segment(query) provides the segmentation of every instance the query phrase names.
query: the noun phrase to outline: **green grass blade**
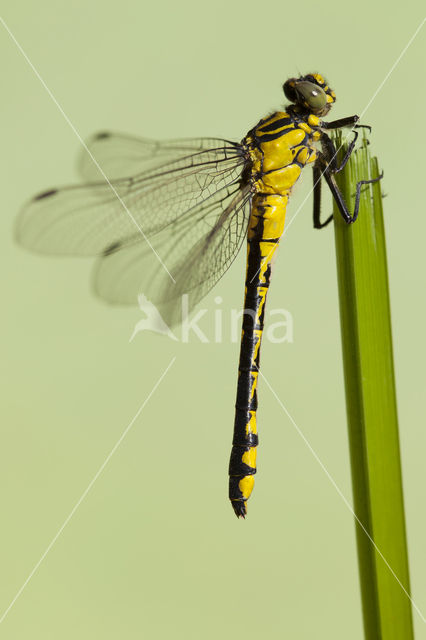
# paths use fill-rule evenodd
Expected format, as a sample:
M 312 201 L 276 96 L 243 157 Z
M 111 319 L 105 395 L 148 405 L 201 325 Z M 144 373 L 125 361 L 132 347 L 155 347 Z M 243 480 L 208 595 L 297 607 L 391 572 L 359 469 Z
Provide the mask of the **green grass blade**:
M 366 640 L 409 640 L 413 638 L 411 602 L 407 594 L 410 590 L 403 499 L 392 344 L 387 266 L 381 190 L 381 182 L 363 187 L 359 217 L 354 224 L 346 225 L 334 204 L 335 237 L 344 370 L 354 505 L 355 513 L 383 556 L 377 551 L 360 524 L 356 521 L 356 531 L 365 634 Z M 365 144 L 354 153 L 343 171 L 335 177 L 352 213 L 354 206 L 354 196 L 357 181 L 379 176 L 377 160 L 370 157 L 368 148 Z M 340 159 L 345 151 L 344 147 L 339 153 Z

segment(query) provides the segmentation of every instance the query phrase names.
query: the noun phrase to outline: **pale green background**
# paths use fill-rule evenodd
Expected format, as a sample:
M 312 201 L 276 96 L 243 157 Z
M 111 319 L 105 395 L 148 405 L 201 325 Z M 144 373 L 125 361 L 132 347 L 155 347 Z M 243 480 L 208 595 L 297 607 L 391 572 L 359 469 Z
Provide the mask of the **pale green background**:
M 137 309 L 111 309 L 99 303 L 89 291 L 90 260 L 39 258 L 14 246 L 12 224 L 22 202 L 39 190 L 74 180 L 79 141 L 7 33 L 2 28 L 1 169 L 2 182 L 1 253 L 3 261 L 1 475 L 1 612 L 6 609 L 172 358 L 176 362 L 4 620 L 1 631 L 4 639 L 223 638 L 361 639 L 362 631 L 353 520 L 351 514 L 264 382 L 260 382 L 260 428 L 259 471 L 246 522 L 237 522 L 227 501 L 227 467 L 233 420 L 238 354 L 237 344 L 176 343 L 164 337 L 142 332 L 130 345 L 128 339 L 141 314 Z M 326 75 L 338 96 L 334 117 L 361 113 L 422 20 L 422 3 L 371 3 L 256 1 L 102 2 L 12 2 L 4 5 L 4 19 L 82 137 L 103 128 L 159 138 L 211 135 L 239 139 L 263 116 L 283 103 L 281 83 L 290 75 L 317 69 Z M 403 468 L 413 597 L 426 613 L 425 390 L 426 263 L 423 249 L 426 235 L 425 205 L 424 92 L 425 26 L 362 118 L 373 126 L 372 144 L 385 171 L 384 186 Z M 268 307 L 290 309 L 296 323 L 293 345 L 263 344 L 262 371 L 346 497 L 351 497 L 332 228 L 320 233 L 312 230 L 310 197 L 282 244 Z M 214 310 L 214 297 L 221 294 L 225 311 L 242 303 L 244 258 L 242 254 L 205 303 Z M 309 171 L 294 193 L 289 218 L 311 189 Z M 426 638 L 426 627 L 414 613 L 417 638 Z

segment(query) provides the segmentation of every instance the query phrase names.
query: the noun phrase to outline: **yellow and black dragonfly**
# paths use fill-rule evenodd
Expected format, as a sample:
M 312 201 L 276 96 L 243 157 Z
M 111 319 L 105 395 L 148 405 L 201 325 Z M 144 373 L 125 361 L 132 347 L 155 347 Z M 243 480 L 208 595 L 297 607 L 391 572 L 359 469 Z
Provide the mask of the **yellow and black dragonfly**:
M 247 501 L 253 489 L 258 440 L 256 418 L 260 347 L 264 323 L 265 302 L 270 282 L 271 262 L 284 229 L 285 214 L 291 190 L 306 165 L 313 166 L 314 188 L 314 227 L 320 229 L 331 221 L 332 215 L 322 223 L 320 217 L 321 177 L 325 179 L 345 221 L 352 224 L 357 218 L 361 186 L 374 180 L 358 182 L 353 214 L 349 211 L 336 183 L 335 174 L 344 167 L 354 149 L 359 123 L 356 115 L 330 122 L 322 121 L 337 98 L 321 74 L 313 73 L 287 80 L 282 87 L 290 104 L 283 110 L 261 119 L 240 143 L 214 138 L 190 139 L 159 142 L 113 133 L 101 133 L 90 139 L 79 165 L 85 184 L 49 190 L 33 198 L 23 209 L 17 222 L 16 233 L 19 244 L 34 251 L 46 254 L 97 256 L 93 279 L 95 292 L 109 303 L 136 304 L 138 295 L 143 292 L 156 307 L 169 328 L 181 321 L 181 297 L 186 294 L 190 310 L 208 293 L 230 266 L 247 237 L 247 268 L 233 444 L 229 469 L 229 497 L 237 517 L 245 517 Z M 337 163 L 335 146 L 326 131 L 345 127 L 353 128 L 353 138 L 341 163 Z

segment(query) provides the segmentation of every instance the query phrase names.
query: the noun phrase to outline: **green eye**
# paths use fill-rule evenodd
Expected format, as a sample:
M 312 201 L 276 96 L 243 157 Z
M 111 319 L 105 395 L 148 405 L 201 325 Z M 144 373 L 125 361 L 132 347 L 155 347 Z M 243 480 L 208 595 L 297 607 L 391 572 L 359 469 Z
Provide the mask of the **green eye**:
M 297 93 L 301 96 L 309 107 L 313 110 L 321 110 L 326 106 L 327 102 L 327 98 L 326 94 L 321 87 L 313 83 L 306 81 L 299 81 L 296 86 Z

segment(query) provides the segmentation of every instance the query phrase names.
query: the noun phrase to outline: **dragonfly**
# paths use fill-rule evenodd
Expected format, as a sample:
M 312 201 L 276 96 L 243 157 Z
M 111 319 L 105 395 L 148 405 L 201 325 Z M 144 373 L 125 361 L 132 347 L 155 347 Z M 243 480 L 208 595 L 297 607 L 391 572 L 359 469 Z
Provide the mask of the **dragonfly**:
M 282 88 L 289 105 L 260 120 L 239 143 L 220 138 L 210 138 L 157 141 L 111 132 L 99 132 L 88 141 L 79 163 L 83 184 L 51 189 L 34 197 L 21 209 L 16 226 L 16 238 L 21 245 L 35 252 L 54 255 L 97 256 L 93 274 L 93 289 L 102 299 L 112 304 L 136 304 L 141 291 L 155 305 L 168 327 L 174 327 L 181 319 L 181 299 L 185 294 L 189 311 L 207 294 L 229 268 L 245 240 L 247 248 L 245 291 L 233 437 L 229 468 L 229 499 L 237 517 L 246 518 L 248 500 L 253 490 L 258 441 L 257 418 L 257 391 L 266 300 L 270 283 L 272 262 L 284 230 L 285 215 L 290 194 L 304 167 L 310 165 L 313 170 L 313 223 L 317 230 L 331 223 L 333 215 L 321 221 L 321 180 L 325 179 L 344 221 L 351 225 L 357 218 L 362 187 L 381 178 L 363 180 L 357 183 L 354 209 L 351 214 L 334 177 L 343 169 L 355 147 L 359 127 L 359 117 L 355 115 L 328 122 L 323 120 L 336 100 L 336 96 L 321 73 L 311 73 L 287 79 Z M 338 162 L 336 148 L 327 131 L 351 127 L 352 139 L 342 160 Z

